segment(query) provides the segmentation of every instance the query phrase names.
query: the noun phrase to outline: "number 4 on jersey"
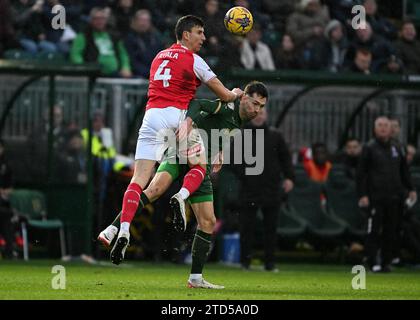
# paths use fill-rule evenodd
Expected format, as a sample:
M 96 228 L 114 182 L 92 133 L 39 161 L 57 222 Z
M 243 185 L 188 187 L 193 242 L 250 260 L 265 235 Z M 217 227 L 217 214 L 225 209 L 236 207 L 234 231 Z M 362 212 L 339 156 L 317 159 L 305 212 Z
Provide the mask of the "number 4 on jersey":
M 159 66 L 154 76 L 154 80 L 162 80 L 163 82 L 163 87 L 168 87 L 169 85 L 169 81 L 171 78 L 172 77 L 170 73 L 171 69 L 169 68 L 165 68 L 166 66 L 169 62 L 169 60 L 164 60 Z

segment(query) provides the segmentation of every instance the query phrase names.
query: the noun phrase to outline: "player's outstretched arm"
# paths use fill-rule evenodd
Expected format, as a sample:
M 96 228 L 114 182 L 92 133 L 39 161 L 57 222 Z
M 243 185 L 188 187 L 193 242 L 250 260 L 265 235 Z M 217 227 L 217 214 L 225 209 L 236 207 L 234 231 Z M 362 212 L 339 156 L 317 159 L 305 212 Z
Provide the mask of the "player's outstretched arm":
M 235 100 L 240 96 L 240 92 L 238 92 L 238 89 L 233 89 L 237 91 L 235 92 L 230 90 L 226 88 L 220 80 L 216 77 L 206 82 L 207 85 L 217 96 L 219 98 L 223 101 L 227 102 L 231 102 Z

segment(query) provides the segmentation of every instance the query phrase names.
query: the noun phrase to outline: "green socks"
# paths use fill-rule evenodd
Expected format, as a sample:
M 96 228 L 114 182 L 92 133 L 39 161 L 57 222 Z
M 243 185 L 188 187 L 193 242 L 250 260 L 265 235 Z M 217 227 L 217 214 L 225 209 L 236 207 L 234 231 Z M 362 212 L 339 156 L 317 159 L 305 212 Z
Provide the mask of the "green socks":
M 192 263 L 191 274 L 201 274 L 205 263 L 207 260 L 210 250 L 211 244 L 212 234 L 209 234 L 197 229 L 193 242 L 192 247 Z

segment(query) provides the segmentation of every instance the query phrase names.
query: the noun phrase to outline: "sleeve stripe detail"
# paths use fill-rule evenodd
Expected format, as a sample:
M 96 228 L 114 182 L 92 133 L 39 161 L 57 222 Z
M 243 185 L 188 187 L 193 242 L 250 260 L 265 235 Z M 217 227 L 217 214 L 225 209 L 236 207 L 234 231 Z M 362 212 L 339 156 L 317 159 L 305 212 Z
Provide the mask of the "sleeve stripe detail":
M 219 112 L 221 108 L 222 104 L 222 103 L 220 100 L 217 108 L 214 113 L 215 114 Z

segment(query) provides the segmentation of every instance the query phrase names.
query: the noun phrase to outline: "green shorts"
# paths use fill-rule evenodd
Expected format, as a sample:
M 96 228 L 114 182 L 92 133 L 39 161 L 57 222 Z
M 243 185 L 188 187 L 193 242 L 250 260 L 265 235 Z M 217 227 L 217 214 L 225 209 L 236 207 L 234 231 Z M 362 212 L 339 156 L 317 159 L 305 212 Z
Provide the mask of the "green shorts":
M 213 202 L 213 190 L 212 183 L 210 177 L 208 173 L 211 169 L 211 165 L 207 165 L 206 175 L 202 183 L 197 191 L 195 191 L 193 195 L 189 197 L 188 201 L 192 204 L 195 203 L 209 202 Z M 162 161 L 157 171 L 158 172 L 165 172 L 169 173 L 174 181 L 180 176 L 184 176 L 189 170 L 189 166 L 185 164 L 171 163 L 167 161 Z

